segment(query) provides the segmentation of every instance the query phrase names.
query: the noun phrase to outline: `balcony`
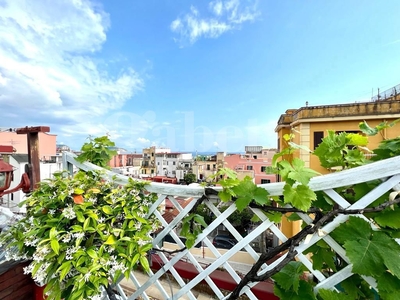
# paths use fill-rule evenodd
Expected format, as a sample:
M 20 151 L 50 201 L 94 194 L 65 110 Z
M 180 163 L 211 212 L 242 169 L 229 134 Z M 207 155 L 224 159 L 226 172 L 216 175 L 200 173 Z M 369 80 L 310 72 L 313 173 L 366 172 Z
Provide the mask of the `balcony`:
M 274 235 L 275 245 L 282 244 L 289 238 L 280 230 L 280 226 L 271 221 L 261 209 L 253 207 L 249 208 L 261 220 L 250 233 L 242 236 L 227 219 L 236 209 L 236 205 L 231 205 L 222 213 L 218 208 L 219 199 L 214 193 L 219 191 L 220 187 L 207 188 L 157 183 L 152 182 L 146 190 L 158 194 L 158 199 L 151 208 L 149 215 L 154 214 L 163 225 L 163 229 L 154 237 L 153 247 L 157 253 L 154 264 L 159 266 L 148 274 L 148 280 L 139 282 L 137 273 L 131 271 L 130 278 L 134 292 L 127 292 L 120 281 L 117 285 L 117 289 L 123 299 L 136 299 L 140 297 L 147 298 L 151 288 L 157 288 L 163 299 L 178 299 L 186 295 L 190 299 L 196 299 L 194 287 L 201 282 L 206 282 L 215 295 L 213 297 L 219 299 L 226 299 L 221 290 L 232 290 L 242 279 L 239 273 L 235 258 L 239 253 L 242 260 L 238 265 L 244 266 L 242 252 L 249 260 L 249 266 L 260 260 L 260 254 L 253 249 L 253 241 L 262 233 L 268 231 Z M 400 190 L 400 157 L 396 157 L 344 171 L 316 177 L 312 179 L 309 185 L 312 190 L 322 192 L 339 206 L 349 212 L 324 223 L 321 228 L 293 247 L 295 260 L 301 262 L 316 281 L 315 291 L 321 288 L 332 289 L 348 278 L 352 276 L 352 265 L 344 250 L 330 234 L 335 228 L 349 219 L 350 212 L 357 209 L 362 211 L 383 195 L 395 189 Z M 196 253 L 196 249 L 186 249 L 176 232 L 177 227 L 200 200 L 216 217 L 195 240 L 195 245 L 200 243 L 203 250 Z M 341 269 L 332 276 L 313 269 L 309 256 L 303 255 L 309 248 L 322 240 L 332 248 L 340 259 L 347 263 L 347 267 Z M 347 187 L 351 185 L 380 180 L 381 184 L 357 201 L 351 204 L 334 190 Z M 213 245 L 211 235 L 219 226 L 224 226 L 237 242 L 231 249 L 219 249 Z M 260 295 L 256 283 L 249 283 L 240 291 L 250 299 L 277 299 L 272 293 L 272 285 L 263 288 Z M 86 171 L 103 169 L 88 163 L 78 163 L 72 153 L 64 153 L 64 168 L 72 173 L 74 166 Z M 287 257 L 287 252 L 273 261 L 262 260 L 258 274 L 262 275 L 277 268 Z M 173 204 L 177 212 L 168 222 L 159 209 L 168 197 Z M 258 185 L 266 189 L 270 196 L 282 196 L 284 183 L 270 183 Z M 160 279 L 165 274 L 171 275 L 180 286 L 172 295 L 171 290 L 162 286 Z M 167 248 L 163 241 L 167 234 L 171 236 L 179 249 L 171 255 L 166 252 Z M 127 184 L 128 177 L 106 171 L 104 176 L 108 178 L 114 177 L 118 184 Z M 311 224 L 315 221 L 307 214 L 298 214 L 305 224 Z M 370 276 L 360 276 L 370 286 L 375 287 L 376 283 Z M 368 216 L 361 212 L 358 216 L 368 221 Z M 224 270 L 223 275 L 215 276 L 215 271 Z M 226 285 L 222 278 L 229 278 L 231 285 Z M 178 202 L 178 198 L 187 200 L 183 204 Z M 206 257 L 207 252 L 210 256 Z

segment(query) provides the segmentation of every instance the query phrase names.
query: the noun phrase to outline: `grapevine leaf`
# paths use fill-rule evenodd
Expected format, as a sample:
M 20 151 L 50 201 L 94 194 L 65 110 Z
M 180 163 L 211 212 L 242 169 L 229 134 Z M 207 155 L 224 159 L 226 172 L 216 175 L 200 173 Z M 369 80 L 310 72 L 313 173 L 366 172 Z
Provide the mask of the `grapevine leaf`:
M 376 218 L 375 216 L 375 220 L 380 226 L 384 227 L 388 227 L 396 229 L 400 229 L 400 208 L 397 207 L 393 210 L 388 210 L 382 211 Z
M 195 243 L 195 239 L 196 238 L 192 237 L 189 236 L 186 240 L 185 245 L 187 249 L 189 249 L 193 247 Z
M 293 261 L 289 263 L 281 270 L 281 271 L 273 276 L 273 278 L 280 287 L 285 291 L 291 290 L 292 291 L 297 294 L 299 290 L 300 277 L 303 273 L 305 270 L 305 268 L 301 262 L 297 262 Z
M 274 284 L 274 294 L 280 298 L 278 299 L 285 300 L 305 300 L 303 299 L 311 300 L 315 300 L 316 298 L 311 284 L 303 280 L 302 279 L 299 283 L 299 288 L 297 292 L 291 289 L 287 290 L 282 289 L 278 284 Z
M 344 245 L 346 249 L 346 252 L 350 260 L 353 264 L 353 272 L 363 275 L 367 275 L 372 276 L 376 274 L 381 274 L 386 270 L 383 266 L 379 251 L 371 241 L 365 240 L 358 241 L 347 241 Z
M 252 199 L 248 194 L 247 196 L 243 196 L 239 198 L 235 201 L 236 205 L 237 208 L 239 212 L 241 212 L 249 205 L 252 200 Z
M 203 216 L 199 215 L 200 214 L 195 214 L 194 216 L 194 220 L 201 225 L 206 228 L 208 226 L 205 221 Z
M 226 189 L 223 190 L 218 193 L 218 195 L 221 200 L 221 201 L 226 202 L 230 201 L 232 199 L 233 193 Z
M 293 171 L 289 172 L 288 177 L 304 185 L 307 185 L 312 177 L 313 177 L 319 173 L 309 168 L 304 167 L 304 161 L 301 160 L 297 158 L 295 158 L 292 163 L 293 169 Z
M 304 211 L 308 210 L 311 206 L 312 201 L 317 199 L 316 198 L 316 194 L 307 186 L 303 185 L 298 185 L 294 187 L 288 184 L 285 184 L 283 194 L 284 198 L 284 202 L 290 204 L 294 207 Z
M 250 202 L 254 199 L 257 203 L 262 204 L 269 203 L 268 194 L 266 190 L 255 185 L 250 177 L 246 177 L 240 184 L 232 188 L 233 192 L 235 193 L 237 197 L 236 204 L 239 211 L 241 211 L 248 206 Z
M 288 217 L 287 215 L 287 220 L 290 221 L 297 221 L 302 220 L 300 216 L 296 213 L 291 213 Z
M 398 278 L 400 279 L 400 264 L 398 263 L 400 258 L 400 245 L 386 234 L 382 232 L 374 233 L 373 240 L 379 245 L 381 254 L 383 258 L 384 263 L 390 272 Z
M 350 241 L 358 239 L 360 237 L 369 238 L 372 232 L 371 228 L 369 223 L 362 219 L 357 217 L 350 217 L 347 222 L 342 224 L 331 233 L 332 237 L 339 242 L 343 243 L 348 240 Z
M 316 269 L 320 270 L 325 268 L 328 267 L 334 271 L 336 271 L 336 266 L 334 260 L 335 254 L 327 244 L 323 241 L 320 241 L 316 244 L 315 244 L 309 248 L 308 249 L 305 253 L 305 254 L 309 253 L 313 253 L 312 259 L 313 263 L 313 268 Z
M 270 203 L 270 199 L 268 197 L 269 194 L 268 191 L 263 188 L 259 187 L 256 186 L 254 191 L 253 195 L 255 202 L 261 205 L 265 205 Z
M 286 181 L 290 172 L 294 171 L 293 167 L 292 166 L 288 161 L 284 160 L 278 163 L 280 171 L 280 175 L 281 175 L 283 181 Z
M 222 180 L 218 181 L 218 184 L 225 188 L 226 187 L 232 187 L 238 185 L 240 182 L 240 180 L 236 178 L 229 178 Z
M 282 213 L 278 212 L 265 212 L 265 214 L 268 218 L 271 221 L 275 223 L 280 223 L 282 218 Z
M 377 279 L 378 287 L 379 292 L 383 299 L 388 300 L 396 300 L 400 299 L 400 292 L 399 288 L 400 284 L 400 280 L 399 279 L 388 272 L 385 272 L 384 274 Z
M 340 287 L 344 289 L 345 293 L 352 297 L 352 299 L 372 299 L 373 297 L 373 293 L 370 287 L 359 275 L 355 274 L 340 283 Z
M 377 134 L 380 131 L 376 128 L 373 128 L 368 125 L 366 121 L 362 122 L 360 122 L 359 125 L 360 130 L 365 134 L 369 136 L 373 136 Z
M 346 249 L 346 253 L 353 264 L 353 271 L 359 274 L 373 276 L 378 276 L 384 273 L 386 270 L 384 262 L 389 269 L 390 270 L 396 272 L 400 275 L 400 266 L 397 266 L 399 257 L 398 253 L 389 247 L 397 243 L 390 239 L 385 233 L 379 232 L 375 232 L 370 239 L 361 236 L 356 240 L 346 241 L 344 245 Z M 388 251 L 393 251 L 395 255 L 394 257 L 390 257 Z M 383 258 L 381 253 L 385 253 Z
M 366 146 L 368 143 L 368 138 L 360 134 L 356 133 L 348 133 L 347 136 L 349 139 L 348 143 L 351 145 L 358 146 Z
M 322 300 L 354 300 L 354 298 L 352 298 L 352 296 L 342 293 L 333 290 L 322 289 L 318 290 L 318 294 Z

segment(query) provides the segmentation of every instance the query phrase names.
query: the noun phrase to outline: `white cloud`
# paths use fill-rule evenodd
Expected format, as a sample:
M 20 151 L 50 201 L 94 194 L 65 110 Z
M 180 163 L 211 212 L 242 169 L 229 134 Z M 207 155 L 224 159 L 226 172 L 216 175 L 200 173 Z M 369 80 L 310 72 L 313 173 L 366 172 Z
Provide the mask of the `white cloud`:
M 148 144 L 151 142 L 149 141 L 151 140 L 141 137 L 137 139 L 138 142 L 142 144 Z
M 108 112 L 119 108 L 138 91 L 143 88 L 143 81 L 133 69 L 129 68 L 122 70 L 117 74 L 109 74 L 103 67 L 107 62 L 103 62 L 96 58 L 96 52 L 100 51 L 107 38 L 106 32 L 110 25 L 108 15 L 99 7 L 86 0 L 62 1 L 40 0 L 35 1 L 25 0 L 5 0 L 0 3 L 0 104 L 3 108 L 2 113 L 10 113 L 18 111 L 22 124 L 15 124 L 11 118 L 1 120 L 16 126 L 33 124 L 62 126 L 61 132 L 68 134 L 95 134 L 107 132 L 107 128 L 97 125 Z
M 207 17 L 202 18 L 197 8 L 191 5 L 190 12 L 176 19 L 171 23 L 170 28 L 174 33 L 178 34 L 179 39 L 175 39 L 182 45 L 184 45 L 188 42 L 192 44 L 202 37 L 209 38 L 216 38 L 226 32 L 240 28 L 240 24 L 250 21 L 254 21 L 259 14 L 257 10 L 257 2 L 253 0 L 246 1 L 246 4 L 242 4 L 239 0 L 231 0 L 227 1 L 217 0 L 209 2 L 208 6 L 209 12 Z

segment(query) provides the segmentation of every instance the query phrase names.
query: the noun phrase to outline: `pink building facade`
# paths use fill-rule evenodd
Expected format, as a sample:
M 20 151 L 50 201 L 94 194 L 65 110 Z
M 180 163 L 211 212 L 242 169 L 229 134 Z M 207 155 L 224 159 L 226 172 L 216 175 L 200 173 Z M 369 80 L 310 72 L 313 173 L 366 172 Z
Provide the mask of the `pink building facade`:
M 265 172 L 267 167 L 271 165 L 271 158 L 254 158 L 249 155 L 236 154 L 233 154 L 225 156 L 224 161 L 224 167 L 230 168 L 238 173 L 238 178 L 243 178 L 247 176 L 254 178 L 254 184 L 264 184 L 269 183 L 276 182 L 276 174 L 266 174 Z
M 27 135 L 23 134 L 18 134 L 14 132 L 0 132 L 0 145 L 4 145 L 13 146 L 18 154 L 28 154 Z M 49 159 L 53 156 L 55 156 L 57 151 L 56 142 L 56 135 L 52 134 L 45 133 L 39 132 L 39 158 L 44 161 Z

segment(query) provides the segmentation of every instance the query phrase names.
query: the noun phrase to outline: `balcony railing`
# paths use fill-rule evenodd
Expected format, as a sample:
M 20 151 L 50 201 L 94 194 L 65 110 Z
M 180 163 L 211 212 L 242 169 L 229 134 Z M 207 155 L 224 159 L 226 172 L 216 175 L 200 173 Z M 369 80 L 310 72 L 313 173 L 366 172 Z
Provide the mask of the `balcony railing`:
M 150 210 L 150 214 L 154 214 L 163 225 L 163 229 L 153 240 L 154 249 L 161 249 L 165 236 L 170 235 L 183 250 L 171 256 L 159 251 L 153 264 L 159 267 L 150 272 L 146 281 L 139 281 L 139 273 L 131 272 L 129 283 L 120 281 L 116 287 L 122 299 L 149 299 L 150 290 L 154 288 L 158 290 L 161 299 L 179 299 L 185 295 L 189 299 L 197 299 L 195 286 L 205 281 L 214 293 L 214 298 L 225 300 L 228 296 L 221 291 L 220 280 L 213 275 L 220 269 L 226 270 L 223 276 L 229 276 L 234 282 L 239 283 L 241 279 L 237 265 L 233 260 L 237 253 L 245 253 L 253 264 L 260 256 L 252 247 L 252 241 L 267 230 L 273 233 L 276 239 L 283 243 L 289 238 L 282 233 L 279 225 L 271 222 L 261 210 L 256 208 L 250 208 L 262 221 L 247 235 L 243 237 L 227 219 L 236 209 L 236 205 L 231 205 L 225 211 L 220 212 L 214 198 L 203 202 L 217 218 L 196 238 L 195 244 L 201 243 L 203 249 L 199 251 L 184 249 L 184 245 L 175 232 L 180 223 L 196 203 L 197 200 L 205 194 L 205 188 L 157 183 L 151 183 L 147 189 L 158 194 L 158 200 Z M 399 188 L 400 176 L 400 156 L 374 163 L 349 170 L 313 178 L 310 183 L 310 188 L 315 191 L 321 191 L 339 206 L 345 209 L 362 209 L 368 206 L 384 194 L 394 188 Z M 329 234 L 342 223 L 348 221 L 349 215 L 339 215 L 304 242 L 295 247 L 297 251 L 296 260 L 301 261 L 318 282 L 315 291 L 322 288 L 335 290 L 338 285 L 352 275 L 352 265 L 344 250 Z M 313 269 L 310 257 L 303 255 L 306 250 L 323 239 L 348 266 L 331 276 Z M 382 180 L 381 184 L 352 205 L 338 194 L 334 189 L 373 180 Z M 235 246 L 228 250 L 216 249 L 209 236 L 222 224 L 238 242 Z M 65 169 L 73 171 L 73 165 L 83 170 L 102 169 L 91 164 L 77 162 L 72 154 L 64 153 L 63 160 Z M 179 212 L 173 220 L 169 223 L 164 219 L 158 208 L 162 205 L 167 197 Z M 260 296 L 255 286 L 255 282 L 244 287 L 241 292 L 251 299 L 277 299 L 270 292 Z M 284 183 L 271 183 L 260 185 L 268 191 L 271 196 L 282 196 Z M 274 268 L 287 256 L 285 254 L 277 260 L 269 264 L 265 263 L 258 274 L 261 275 Z M 179 287 L 175 290 L 164 287 L 162 283 L 165 276 L 172 276 Z M 184 262 L 194 271 L 190 280 L 186 278 L 181 266 Z M 115 176 L 118 183 L 125 184 L 129 178 L 106 171 L 105 176 Z M 361 276 L 373 289 L 378 286 L 372 277 Z M 185 206 L 181 205 L 174 196 L 187 199 L 189 197 L 193 200 Z M 310 224 L 313 220 L 306 213 L 301 216 L 305 223 Z M 130 285 L 130 289 L 125 288 L 126 283 Z M 209 253 L 209 257 L 204 257 L 205 253 Z M 206 258 L 208 263 L 202 264 Z M 368 219 L 363 215 L 359 215 L 363 218 Z

